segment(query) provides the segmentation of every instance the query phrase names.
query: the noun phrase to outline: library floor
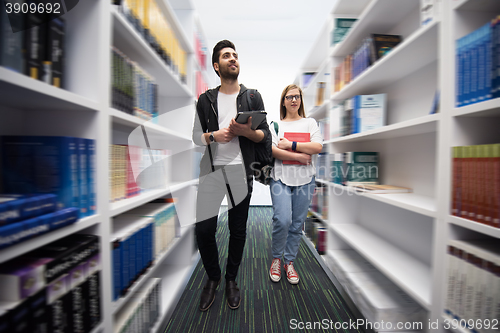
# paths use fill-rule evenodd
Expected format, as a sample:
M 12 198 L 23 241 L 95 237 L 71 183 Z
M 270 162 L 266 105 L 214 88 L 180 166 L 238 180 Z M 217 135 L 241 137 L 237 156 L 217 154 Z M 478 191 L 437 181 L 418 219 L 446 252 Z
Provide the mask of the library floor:
M 271 256 L 272 207 L 251 207 L 249 213 L 246 245 L 237 280 L 242 298 L 240 309 L 232 310 L 228 307 L 225 296 L 225 283 L 223 279 L 217 290 L 216 298 L 209 311 L 203 312 L 198 309 L 201 291 L 206 281 L 206 276 L 200 259 L 166 327 L 165 332 L 201 333 L 222 332 L 240 333 L 249 332 L 336 332 L 333 327 L 320 326 L 318 322 L 334 325 L 335 322 L 343 322 L 356 321 L 356 317 L 350 312 L 344 300 L 307 245 L 301 241 L 298 255 L 294 263 L 300 278 L 300 283 L 294 286 L 288 283 L 282 271 L 282 280 L 278 284 L 270 281 L 268 272 Z M 217 236 L 221 267 L 225 273 L 225 261 L 228 241 L 227 212 L 220 214 Z M 360 332 L 356 330 L 340 329 L 343 333 Z M 306 329 L 308 324 L 313 328 L 316 321 L 316 329 Z

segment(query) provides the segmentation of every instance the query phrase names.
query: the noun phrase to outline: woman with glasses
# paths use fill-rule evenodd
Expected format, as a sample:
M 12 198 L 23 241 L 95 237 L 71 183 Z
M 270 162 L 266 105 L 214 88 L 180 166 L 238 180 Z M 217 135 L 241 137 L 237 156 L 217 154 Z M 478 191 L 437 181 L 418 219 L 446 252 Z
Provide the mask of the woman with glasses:
M 312 155 L 320 153 L 322 149 L 322 139 L 318 125 L 314 118 L 306 118 L 302 98 L 302 90 L 294 84 L 286 86 L 281 95 L 280 106 L 280 121 L 278 121 L 278 132 L 271 130 L 273 142 L 272 151 L 275 160 L 270 187 L 273 209 L 272 255 L 273 259 L 269 273 L 271 281 L 279 282 L 281 278 L 281 261 L 284 260 L 284 269 L 288 282 L 292 284 L 299 284 L 299 278 L 293 264 L 298 252 L 302 229 L 315 188 L 315 167 L 312 161 Z

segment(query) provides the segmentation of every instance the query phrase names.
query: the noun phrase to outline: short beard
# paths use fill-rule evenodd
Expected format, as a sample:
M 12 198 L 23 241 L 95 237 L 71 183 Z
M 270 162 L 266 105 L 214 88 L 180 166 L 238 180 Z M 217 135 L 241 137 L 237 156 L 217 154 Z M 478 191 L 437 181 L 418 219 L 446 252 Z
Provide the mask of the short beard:
M 220 77 L 222 79 L 233 81 L 235 81 L 237 80 L 239 75 L 239 71 L 236 73 L 235 73 L 228 71 L 227 72 L 219 71 Z

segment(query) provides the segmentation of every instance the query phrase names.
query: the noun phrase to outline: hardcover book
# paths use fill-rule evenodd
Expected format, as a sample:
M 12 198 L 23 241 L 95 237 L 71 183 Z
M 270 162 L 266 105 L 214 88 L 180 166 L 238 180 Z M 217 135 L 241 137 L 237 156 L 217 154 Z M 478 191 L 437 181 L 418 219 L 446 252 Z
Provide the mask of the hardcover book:
M 400 35 L 376 34 L 371 34 L 371 41 L 370 50 L 371 62 L 373 63 L 378 60 L 385 56 L 390 52 L 401 42 L 402 38 Z
M 296 142 L 310 142 L 310 133 L 300 132 L 285 132 L 284 134 L 284 138 L 285 138 L 291 142 L 295 141 Z M 305 165 L 305 164 L 298 162 L 300 161 L 292 160 L 286 160 L 282 162 L 285 165 Z

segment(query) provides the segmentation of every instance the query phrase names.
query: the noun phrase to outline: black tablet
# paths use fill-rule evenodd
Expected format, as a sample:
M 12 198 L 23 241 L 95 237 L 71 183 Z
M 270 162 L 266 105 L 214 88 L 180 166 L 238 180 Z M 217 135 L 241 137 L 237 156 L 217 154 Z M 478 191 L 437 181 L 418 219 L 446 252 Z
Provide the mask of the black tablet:
M 251 127 L 254 131 L 258 126 L 265 118 L 267 114 L 265 111 L 240 111 L 242 112 L 238 112 L 237 116 L 235 118 L 236 122 L 243 124 L 247 122 L 249 117 L 251 116 L 252 118 L 252 123 Z

